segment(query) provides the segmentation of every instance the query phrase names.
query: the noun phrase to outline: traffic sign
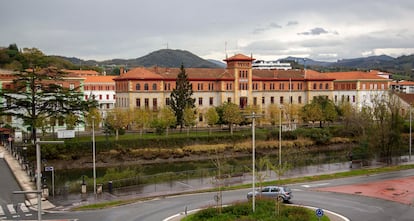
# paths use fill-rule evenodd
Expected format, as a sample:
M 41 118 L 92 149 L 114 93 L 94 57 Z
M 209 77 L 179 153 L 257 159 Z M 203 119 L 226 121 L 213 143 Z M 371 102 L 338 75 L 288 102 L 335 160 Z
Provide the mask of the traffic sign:
M 322 209 L 318 208 L 317 210 L 316 208 L 315 214 L 316 212 L 316 216 L 320 218 L 321 217 L 324 215 L 324 211 Z
M 48 171 L 53 171 L 54 170 L 53 166 L 49 166 L 45 167 L 45 169 L 46 173 Z

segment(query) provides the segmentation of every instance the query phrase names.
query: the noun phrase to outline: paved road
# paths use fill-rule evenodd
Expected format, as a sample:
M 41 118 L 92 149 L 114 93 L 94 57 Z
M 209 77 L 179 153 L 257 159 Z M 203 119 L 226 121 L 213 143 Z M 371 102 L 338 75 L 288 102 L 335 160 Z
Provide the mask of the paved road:
M 303 205 L 310 205 L 330 210 L 343 215 L 347 217 L 351 220 L 357 220 L 376 221 L 381 220 L 394 221 L 412 221 L 414 216 L 414 211 L 411 206 L 390 201 L 356 195 L 343 194 L 332 192 L 321 192 L 316 189 L 321 187 L 338 186 L 345 184 L 360 183 L 371 181 L 375 181 L 391 179 L 410 176 L 414 175 L 414 170 L 409 170 L 391 173 L 369 176 L 354 177 L 350 178 L 291 185 L 294 192 L 294 196 L 292 203 Z M 110 221 L 114 220 L 137 221 L 148 221 L 161 220 L 172 215 L 183 212 L 187 209 L 188 211 L 202 207 L 215 205 L 214 196 L 217 193 L 204 193 L 200 194 L 187 195 L 155 199 L 150 201 L 144 201 L 120 207 L 96 211 L 74 212 L 59 214 L 48 214 L 44 216 L 55 219 L 63 217 L 82 220 L 89 220 Z M 246 199 L 245 195 L 250 189 L 230 191 L 223 193 L 223 203 L 226 204 Z
M 25 204 L 25 199 L 24 195 L 18 194 L 13 194 L 13 191 L 17 191 L 21 190 L 21 189 L 16 180 L 14 176 L 10 170 L 7 164 L 0 155 L 0 172 L 1 176 L 0 181 L 0 220 L 8 219 L 12 219 L 29 218 L 33 219 L 34 212 L 29 210 Z

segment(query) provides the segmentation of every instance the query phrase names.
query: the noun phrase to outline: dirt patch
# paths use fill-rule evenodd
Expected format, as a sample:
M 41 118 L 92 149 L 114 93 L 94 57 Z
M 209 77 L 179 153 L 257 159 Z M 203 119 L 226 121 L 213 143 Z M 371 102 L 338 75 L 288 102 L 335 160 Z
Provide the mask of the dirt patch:
M 414 176 L 398 179 L 388 180 L 384 181 L 374 182 L 360 184 L 339 186 L 333 187 L 319 188 L 316 190 L 323 191 L 336 192 L 350 194 L 354 194 L 371 197 L 383 199 L 410 205 L 414 204 L 414 191 L 413 187 L 414 183 Z

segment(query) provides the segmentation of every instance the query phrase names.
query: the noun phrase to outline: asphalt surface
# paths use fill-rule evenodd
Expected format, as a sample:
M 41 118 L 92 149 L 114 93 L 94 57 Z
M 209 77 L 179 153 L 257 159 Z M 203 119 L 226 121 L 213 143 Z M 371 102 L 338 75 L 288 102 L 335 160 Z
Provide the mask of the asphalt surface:
M 327 181 L 292 185 L 291 187 L 294 191 L 293 203 L 301 205 L 309 205 L 326 209 L 343 215 L 353 220 L 413 220 L 414 212 L 411 205 L 395 202 L 374 197 L 366 197 L 361 194 L 344 194 L 337 190 L 324 190 L 320 188 L 339 188 L 340 186 L 353 185 L 370 182 L 379 182 L 385 180 L 406 178 L 414 175 L 414 170 L 409 170 L 375 176 L 357 177 Z M 120 220 L 137 220 L 142 221 L 163 220 L 168 217 L 198 208 L 215 205 L 214 197 L 216 193 L 193 194 L 171 197 L 160 196 L 148 201 L 141 201 L 129 205 L 96 211 L 72 212 L 67 211 L 75 206 L 111 200 L 142 197 L 135 195 L 125 195 L 118 197 L 105 193 L 97 197 L 89 195 L 85 196 L 73 195 L 66 199 L 61 199 L 52 203 L 48 201 L 42 202 L 43 208 L 48 213 L 44 214 L 44 219 L 75 220 L 97 220 L 101 221 Z M 23 176 L 27 176 L 20 167 L 7 152 L 4 148 L 0 146 L 0 158 L 7 159 L 9 166 L 9 172 L 4 160 L 0 160 L 4 164 L 0 164 L 2 177 L 16 177 L 22 190 L 26 190 L 35 186 Z M 350 170 L 348 166 L 328 165 L 330 166 L 318 166 L 317 172 L 311 172 L 312 168 L 303 169 L 308 176 L 312 175 Z M 246 193 L 252 189 L 223 192 L 223 203 L 232 203 L 246 199 Z M 10 194 L 5 192 L 14 191 L 15 184 L 6 184 L 4 189 L 0 186 L 1 192 L 6 194 L 0 196 L 4 202 L 8 204 L 14 202 Z M 0 220 L 17 220 L 13 217 L 8 212 L 6 207 L 3 218 L 0 210 Z M 19 220 L 28 220 L 35 219 L 35 215 L 28 217 L 20 216 Z M 25 204 L 30 208 L 37 208 L 29 199 Z M 209 188 L 205 186 L 192 186 L 192 190 Z M 159 194 L 175 194 L 172 192 L 164 192 Z M 298 177 L 304 174 L 295 171 Z M 291 173 L 290 177 L 296 175 Z M 14 181 L 3 181 L 6 183 Z M 31 213 L 36 214 L 31 209 Z

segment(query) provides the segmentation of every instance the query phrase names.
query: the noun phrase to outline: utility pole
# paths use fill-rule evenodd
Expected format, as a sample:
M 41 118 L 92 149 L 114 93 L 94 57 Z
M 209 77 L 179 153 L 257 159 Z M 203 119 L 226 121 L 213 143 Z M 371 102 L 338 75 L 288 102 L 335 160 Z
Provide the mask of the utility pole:
M 252 211 L 255 212 L 255 122 L 256 118 L 258 118 L 262 116 L 262 115 L 258 114 L 260 115 L 255 114 L 255 112 L 251 112 L 253 113 L 250 115 L 245 116 L 245 118 L 252 119 L 252 194 Z

